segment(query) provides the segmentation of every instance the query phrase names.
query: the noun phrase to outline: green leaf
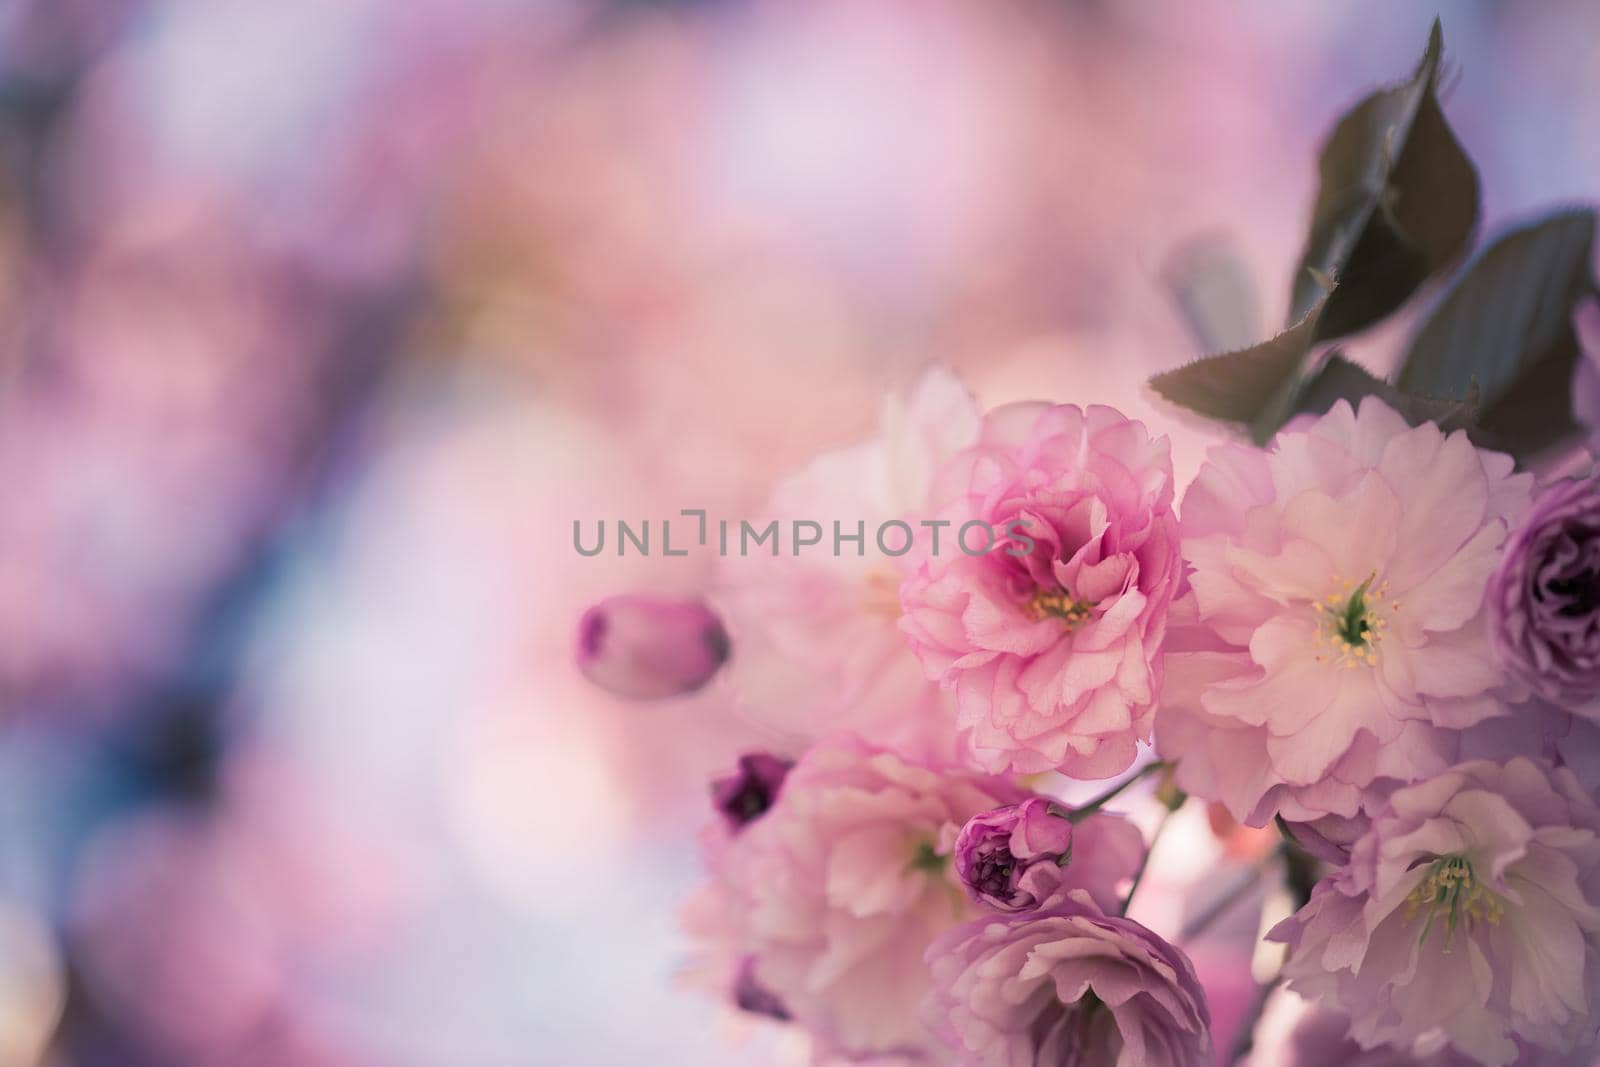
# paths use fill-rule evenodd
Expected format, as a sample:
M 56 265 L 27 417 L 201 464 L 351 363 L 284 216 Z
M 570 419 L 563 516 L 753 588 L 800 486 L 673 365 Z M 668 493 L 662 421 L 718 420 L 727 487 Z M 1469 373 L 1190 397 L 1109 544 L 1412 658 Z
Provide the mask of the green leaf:
M 1447 432 L 1469 428 L 1474 424 L 1478 401 L 1475 393 L 1459 401 L 1406 393 L 1335 351 L 1303 385 L 1295 400 L 1295 413 L 1320 415 L 1326 412 L 1339 400 L 1344 399 L 1356 408 L 1366 396 L 1377 396 L 1396 410 L 1414 426 L 1429 420 Z
M 1559 214 L 1505 235 L 1485 250 L 1435 309 L 1415 339 L 1396 380 L 1401 390 L 1463 400 L 1476 388 L 1482 400 L 1474 436 L 1482 445 L 1506 451 L 1522 460 L 1577 432 L 1571 414 L 1571 381 L 1580 352 L 1571 319 L 1578 301 L 1595 290 L 1590 265 L 1595 231 L 1594 211 L 1584 210 Z
M 1268 341 L 1233 352 L 1205 357 L 1150 379 L 1150 386 L 1162 397 L 1175 404 L 1214 419 L 1253 426 L 1265 425 L 1286 410 L 1301 368 L 1313 344 L 1323 304 L 1317 304 L 1298 324 Z
M 1422 282 L 1454 261 L 1466 250 L 1479 216 L 1479 183 L 1475 170 L 1445 120 L 1436 98 L 1443 39 L 1436 19 L 1424 56 L 1411 80 L 1370 95 L 1343 117 L 1325 144 L 1319 162 L 1320 183 L 1307 242 L 1293 286 L 1290 321 L 1303 317 L 1320 298 L 1329 297 L 1316 339 L 1323 340 L 1351 334 L 1387 316 L 1405 302 Z

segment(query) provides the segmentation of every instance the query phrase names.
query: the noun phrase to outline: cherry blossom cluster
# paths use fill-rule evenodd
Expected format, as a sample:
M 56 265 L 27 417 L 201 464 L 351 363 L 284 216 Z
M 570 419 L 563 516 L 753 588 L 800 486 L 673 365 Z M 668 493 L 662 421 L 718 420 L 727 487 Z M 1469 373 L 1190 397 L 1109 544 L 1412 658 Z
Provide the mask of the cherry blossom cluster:
M 702 684 L 721 664 L 743 709 L 772 739 L 716 784 L 703 850 L 710 878 L 686 911 L 697 983 L 745 1014 L 805 1032 L 818 1063 L 1205 1065 L 1214 1061 L 1206 994 L 1182 949 L 1126 915 L 1149 856 L 1143 833 L 1105 804 L 1129 783 L 1159 771 L 1169 807 L 1200 797 L 1249 827 L 1274 827 L 1317 879 L 1297 911 L 1266 934 L 1288 948 L 1278 983 L 1317 1003 L 1316 1025 L 1401 1062 L 1582 1062 L 1600 1027 L 1600 773 L 1600 483 L 1590 476 L 1538 483 L 1508 458 L 1428 421 L 1409 422 L 1377 397 L 1293 421 L 1266 446 L 1214 446 L 1189 487 L 1177 493 L 1167 439 L 1108 407 L 1021 403 L 981 413 L 959 382 L 937 369 L 887 406 L 877 438 L 818 460 L 777 489 L 774 504 L 871 520 L 1026 523 L 1039 547 L 1028 555 L 727 559 L 709 614 L 687 613 L 685 654 L 660 670 L 684 690 Z M 1051 783 L 1122 777 L 1101 799 L 1072 806 Z M 605 633 L 591 617 L 581 653 L 593 678 L 606 676 Z

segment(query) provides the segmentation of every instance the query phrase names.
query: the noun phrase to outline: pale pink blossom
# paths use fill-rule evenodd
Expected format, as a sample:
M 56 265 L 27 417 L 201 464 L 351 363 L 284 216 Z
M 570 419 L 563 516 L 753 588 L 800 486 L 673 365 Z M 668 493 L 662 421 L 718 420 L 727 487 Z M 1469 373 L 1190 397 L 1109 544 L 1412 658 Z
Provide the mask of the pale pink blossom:
M 1211 1067 L 1210 1012 L 1191 962 L 1179 950 L 1133 920 L 1104 913 L 1086 893 L 1079 891 L 1054 899 L 1043 910 L 978 918 L 947 933 L 928 950 L 935 988 L 923 1009 L 928 1024 L 966 1065 L 994 1067 Z
M 901 588 L 902 626 L 927 674 L 957 695 L 959 722 L 973 758 L 989 769 L 1028 773 L 1054 769 L 1078 778 L 1109 778 L 1132 765 L 1139 741 L 1148 740 L 1162 680 L 1161 651 L 1168 609 L 1181 579 L 1169 443 L 1109 407 L 1018 403 L 987 414 L 979 442 L 946 464 L 937 491 L 950 502 L 941 512 L 957 539 L 966 525 L 985 523 L 1004 538 L 988 552 L 970 555 L 958 543 L 928 556 Z M 987 536 L 976 524 L 968 538 L 973 549 Z
M 684 918 L 696 950 L 693 978 L 701 988 L 767 1017 L 787 1016 L 813 1036 L 819 1055 L 925 1054 L 938 1047 L 917 1014 L 930 980 L 923 953 L 940 933 L 985 910 L 969 899 L 953 861 L 957 834 L 973 816 L 1030 799 L 1031 794 L 1005 779 L 920 764 L 853 738 L 841 736 L 814 747 L 789 771 L 770 808 L 731 835 L 719 817 L 704 841 L 712 880 L 693 900 Z M 1143 857 L 1143 841 L 1137 829 L 1117 815 L 1095 814 L 1075 827 L 1072 862 L 1061 870 L 1060 887 L 1114 907 Z
M 973 397 L 953 374 L 934 366 L 905 394 L 885 399 L 875 438 L 823 455 L 776 487 L 766 510 L 786 528 L 795 520 L 815 521 L 822 529 L 822 542 L 796 556 L 786 543 L 776 558 L 762 548 L 742 557 L 733 531 L 729 555 L 720 560 L 718 601 L 737 649 L 728 670 L 745 716 L 768 730 L 778 744 L 794 749 L 841 728 L 919 754 L 953 752 L 954 729 L 940 708 L 941 694 L 924 679 L 895 624 L 902 613 L 897 593 L 905 561 L 914 556 L 885 553 L 877 541 L 880 528 L 891 521 L 905 522 L 915 537 L 929 536 L 918 520 L 931 513 L 929 493 L 936 467 L 976 438 L 979 414 Z M 893 526 L 883 532 L 888 553 L 901 553 L 905 533 Z M 835 522 L 842 539 L 835 555 Z
M 1363 800 L 1440 770 L 1451 762 L 1452 734 L 1508 710 L 1505 675 L 1489 651 L 1484 592 L 1509 532 L 1528 508 L 1532 479 L 1514 473 L 1510 457 L 1476 449 L 1462 432 L 1446 435 L 1431 423 L 1413 428 L 1381 401 L 1368 397 L 1356 412 L 1344 401 L 1305 428 L 1281 433 L 1266 452 L 1238 444 L 1215 447 L 1182 502 L 1182 525 L 1192 591 L 1175 607 L 1158 741 L 1163 754 L 1178 760 L 1177 783 L 1188 792 L 1223 802 L 1238 819 L 1260 826 L 1278 812 L 1291 821 L 1358 816 Z
M 1502 1067 L 1519 1058 L 1518 1042 L 1562 1054 L 1593 1044 L 1600 1035 L 1600 809 L 1569 771 L 1518 756 L 1507 763 L 1473 761 L 1394 792 L 1352 849 L 1350 863 L 1317 885 L 1308 904 L 1268 935 L 1291 946 L 1284 972 L 1292 990 L 1350 1016 L 1352 1037 L 1364 1048 L 1445 1044 L 1489 1067 Z
M 850 737 L 812 747 L 788 774 L 773 806 L 730 840 L 720 841 L 709 857 L 714 884 L 693 907 L 690 929 L 701 951 L 716 954 L 739 967 L 729 978 L 761 989 L 764 1003 L 777 1004 L 815 1037 L 819 1051 L 864 1055 L 927 1048 L 931 1043 L 918 1018 L 918 1005 L 929 984 L 922 953 L 940 932 L 976 913 L 952 867 L 951 850 L 955 835 L 971 816 L 1027 796 L 1005 780 L 926 767 Z

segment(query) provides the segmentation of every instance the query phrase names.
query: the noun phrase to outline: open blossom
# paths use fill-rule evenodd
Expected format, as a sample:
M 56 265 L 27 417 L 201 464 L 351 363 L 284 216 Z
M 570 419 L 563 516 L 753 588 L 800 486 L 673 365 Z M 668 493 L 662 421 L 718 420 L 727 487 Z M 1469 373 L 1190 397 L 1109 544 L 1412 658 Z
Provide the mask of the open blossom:
M 708 683 L 728 657 L 729 642 L 720 620 L 699 600 L 626 595 L 607 598 L 586 611 L 578 626 L 577 663 L 585 678 L 614 695 L 641 700 L 661 699 L 691 693 Z
M 1111 408 L 1018 403 L 987 414 L 978 443 L 945 464 L 936 491 L 951 502 L 940 513 L 952 523 L 947 537 L 957 538 L 970 522 L 974 542 L 983 523 L 1010 536 L 988 552 L 971 556 L 957 546 L 927 557 L 899 591 L 906 613 L 900 624 L 928 675 L 957 694 L 959 719 L 974 758 L 990 769 L 1028 773 L 1054 769 L 1079 778 L 1108 778 L 1132 765 L 1139 741 L 1148 739 L 1162 675 L 1160 654 L 1167 616 L 1180 576 L 1169 445 Z
M 1074 826 L 1062 804 L 1037 796 L 971 817 L 956 838 L 954 847 L 955 871 L 974 901 L 1003 912 L 1032 909 L 1048 898 L 1073 889 L 1084 889 L 1101 908 L 1115 910 L 1145 853 L 1143 837 L 1135 825 L 1119 815 L 1099 811 Z
M 1530 515 L 1510 540 L 1490 588 L 1489 602 L 1493 620 L 1492 635 L 1495 651 L 1510 671 L 1547 700 L 1580 714 L 1600 719 L 1600 477 L 1559 482 L 1539 496 Z
M 878 545 L 879 528 L 893 521 L 905 522 L 915 538 L 929 535 L 918 522 L 931 511 L 929 493 L 936 467 L 975 439 L 980 414 L 971 395 L 955 376 L 938 367 L 928 370 L 907 395 L 886 398 L 875 438 L 822 456 L 775 488 L 768 512 L 786 523 L 801 519 L 819 524 L 823 542 L 801 556 L 753 551 L 747 558 L 734 554 L 720 561 L 717 599 L 739 649 L 728 670 L 745 716 L 794 749 L 841 728 L 916 754 L 953 754 L 954 729 L 940 708 L 941 693 L 926 681 L 896 626 L 901 610 L 897 596 L 903 562 L 913 557 L 900 554 L 906 534 L 891 525 Z M 842 538 L 862 537 L 834 544 L 835 522 Z
M 924 1019 L 965 1064 L 1007 1067 L 1211 1067 L 1210 1013 L 1192 965 L 1182 952 L 1136 922 L 1103 912 L 1084 891 L 1052 900 L 1043 911 L 979 918 L 948 932 L 928 950 L 935 988 L 924 1007 Z
M 1363 1048 L 1445 1041 L 1458 1052 L 1490 1067 L 1513 1063 L 1522 1043 L 1563 1054 L 1593 1044 L 1600 1035 L 1600 809 L 1569 771 L 1518 756 L 1506 763 L 1474 761 L 1395 792 L 1352 849 L 1350 864 L 1318 884 L 1308 904 L 1268 935 L 1291 945 L 1284 973 L 1294 991 L 1350 1015 L 1352 1036 Z
M 1484 595 L 1504 542 L 1527 508 L 1532 479 L 1514 473 L 1510 457 L 1476 449 L 1462 432 L 1445 435 L 1432 423 L 1413 428 L 1381 401 L 1367 397 L 1358 412 L 1342 401 L 1303 430 L 1280 433 L 1268 452 L 1231 444 L 1214 448 L 1181 505 L 1192 593 L 1176 606 L 1159 737 L 1160 750 L 1178 760 L 1177 783 L 1188 792 L 1221 801 L 1241 820 L 1260 826 L 1277 813 L 1292 821 L 1355 816 L 1377 787 L 1414 781 L 1448 766 L 1453 733 L 1506 711 L 1504 673 L 1490 653 Z
M 701 953 L 721 960 L 707 983 L 772 1015 L 776 1006 L 815 1036 L 820 1054 L 869 1055 L 920 1051 L 933 1044 L 918 1018 L 918 1005 L 930 982 L 922 954 L 938 934 L 979 911 L 967 898 L 951 864 L 950 848 L 958 831 L 972 815 L 1023 799 L 1027 794 L 1004 780 L 965 772 L 934 769 L 847 737 L 814 746 L 790 771 L 772 807 L 708 856 L 714 883 L 693 902 L 685 918 Z

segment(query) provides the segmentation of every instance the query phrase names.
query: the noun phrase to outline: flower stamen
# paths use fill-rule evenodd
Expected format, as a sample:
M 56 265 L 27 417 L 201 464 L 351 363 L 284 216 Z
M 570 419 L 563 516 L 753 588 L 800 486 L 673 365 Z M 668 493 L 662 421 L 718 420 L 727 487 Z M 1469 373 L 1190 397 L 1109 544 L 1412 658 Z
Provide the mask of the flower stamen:
M 1406 921 L 1413 921 L 1419 912 L 1426 912 L 1426 917 L 1419 939 L 1419 945 L 1425 941 L 1436 918 L 1442 914 L 1447 931 L 1444 952 L 1451 952 L 1456 929 L 1464 925 L 1469 933 L 1477 922 L 1497 926 L 1504 914 L 1505 906 L 1500 897 L 1475 878 L 1471 862 L 1464 856 L 1452 854 L 1434 859 L 1426 876 L 1406 898 Z
M 1030 620 L 1036 622 L 1052 617 L 1062 620 L 1070 630 L 1092 617 L 1095 604 L 1075 600 L 1066 590 L 1039 588 L 1023 607 L 1023 613 Z
M 1388 591 L 1387 581 L 1376 584 L 1375 572 L 1358 585 L 1334 578 L 1340 589 L 1311 605 L 1319 620 L 1318 644 L 1329 648 L 1334 663 L 1349 670 L 1363 665 L 1374 666 L 1377 662 L 1377 649 L 1388 625 L 1387 615 L 1399 609 L 1398 602 L 1391 604 L 1385 614 L 1382 605 Z M 1316 657 L 1318 662 L 1327 662 L 1320 652 Z

